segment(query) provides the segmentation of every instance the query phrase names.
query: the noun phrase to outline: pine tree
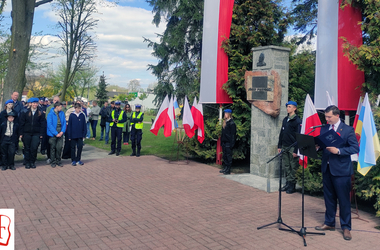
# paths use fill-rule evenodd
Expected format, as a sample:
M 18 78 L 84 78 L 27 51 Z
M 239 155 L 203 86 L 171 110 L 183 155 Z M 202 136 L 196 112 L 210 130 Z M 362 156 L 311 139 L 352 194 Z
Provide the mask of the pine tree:
M 227 106 L 233 110 L 232 115 L 237 127 L 237 140 L 233 152 L 233 159 L 244 159 L 250 152 L 251 105 L 246 99 L 246 92 L 244 84 L 244 75 L 247 70 L 252 70 L 252 54 L 251 49 L 254 47 L 270 45 L 282 45 L 284 35 L 289 24 L 289 19 L 280 6 L 277 1 L 261 0 L 236 0 L 234 6 L 230 37 L 223 46 L 229 58 L 229 79 L 224 88 L 232 99 L 234 104 Z M 218 105 L 207 105 L 204 109 L 205 131 L 205 141 L 201 145 L 195 140 L 191 140 L 191 151 L 193 154 L 206 159 L 214 160 L 216 156 L 216 145 L 215 140 L 221 135 L 221 126 L 218 121 Z
M 99 84 L 95 95 L 99 102 L 99 105 L 100 107 L 103 106 L 104 102 L 106 102 L 108 99 L 108 95 L 107 97 L 108 90 L 107 92 L 106 88 L 108 84 L 106 84 L 106 79 L 103 71 L 103 73 L 100 77 Z

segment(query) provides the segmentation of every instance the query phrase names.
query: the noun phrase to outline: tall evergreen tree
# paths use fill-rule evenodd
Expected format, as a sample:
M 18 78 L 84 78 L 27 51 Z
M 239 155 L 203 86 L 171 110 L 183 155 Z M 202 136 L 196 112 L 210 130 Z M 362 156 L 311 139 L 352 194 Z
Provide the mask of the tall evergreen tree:
M 248 155 L 250 147 L 250 139 L 251 107 L 250 103 L 246 100 L 246 92 L 244 84 L 244 75 L 247 70 L 252 70 L 252 54 L 251 49 L 254 47 L 270 45 L 282 45 L 285 33 L 290 21 L 289 17 L 279 5 L 279 1 L 261 0 L 235 0 L 230 37 L 223 46 L 229 58 L 229 81 L 223 86 L 233 101 L 232 105 L 227 106 L 233 110 L 233 117 L 237 127 L 237 140 L 233 152 L 233 159 L 243 159 Z M 215 141 L 221 133 L 221 126 L 218 121 L 218 105 L 207 105 L 204 109 L 205 131 L 205 141 L 201 145 L 195 140 L 191 140 L 191 151 L 193 154 L 206 159 L 215 159 L 216 155 L 216 145 Z
M 197 61 L 200 60 L 203 18 L 203 0 L 178 0 L 174 1 L 160 0 L 146 0 L 153 8 L 154 18 L 153 23 L 158 26 L 161 22 L 162 17 L 167 23 L 165 33 L 158 35 L 161 41 L 157 43 L 145 38 L 149 48 L 153 47 L 153 55 L 159 59 L 156 65 L 150 64 L 148 68 L 157 77 L 158 83 L 154 90 L 156 97 L 156 104 L 160 104 L 167 94 L 175 94 L 180 100 L 186 95 L 194 95 L 198 90 L 196 83 L 198 80 L 198 74 Z
M 106 79 L 103 71 L 103 73 L 100 77 L 99 84 L 95 95 L 99 102 L 99 105 L 100 107 L 103 106 L 104 102 L 108 100 L 108 95 L 107 97 L 108 90 L 107 92 L 106 88 L 108 84 L 106 84 Z

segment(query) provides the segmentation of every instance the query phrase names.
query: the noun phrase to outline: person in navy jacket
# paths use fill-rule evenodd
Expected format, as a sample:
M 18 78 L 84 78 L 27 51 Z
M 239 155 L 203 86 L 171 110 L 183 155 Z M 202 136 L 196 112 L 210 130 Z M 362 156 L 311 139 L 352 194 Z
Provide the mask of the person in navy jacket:
M 63 136 L 66 131 L 66 121 L 64 112 L 62 110 L 62 104 L 59 102 L 55 102 L 53 108 L 51 108 L 49 113 L 47 117 L 47 135 L 49 136 L 51 167 L 56 167 L 56 165 L 62 167 L 61 158 L 62 149 L 63 143 Z
M 83 145 L 83 141 L 85 138 L 87 133 L 86 116 L 83 114 L 81 104 L 77 103 L 74 106 L 75 110 L 74 112 L 70 114 L 67 128 L 67 132 L 66 136 L 68 136 L 68 138 L 71 144 L 71 153 L 72 165 L 76 167 L 76 164 L 83 165 L 85 164 L 81 161 L 81 156 Z M 76 150 L 77 147 L 77 152 Z
M 323 186 L 325 205 L 326 209 L 324 225 L 315 227 L 316 230 L 335 230 L 335 220 L 337 208 L 337 202 L 339 199 L 339 210 L 340 224 L 343 231 L 343 238 L 346 240 L 351 240 L 351 204 L 350 200 L 351 182 L 351 175 L 354 173 L 350 155 L 359 153 L 359 148 L 353 127 L 347 125 L 341 121 L 339 116 L 340 111 L 336 106 L 332 105 L 326 108 L 325 113 L 326 120 L 329 125 L 321 128 L 321 135 L 327 132 L 331 129 L 334 129 L 344 142 L 340 147 L 328 147 L 323 150 L 322 164 Z
M 18 144 L 19 136 L 19 130 L 18 123 L 13 122 L 15 117 L 16 117 L 16 113 L 13 111 L 11 112 L 6 114 L 7 118 L 7 120 L 1 123 L 0 128 L 0 132 L 1 150 L 3 158 L 2 161 L 3 166 L 2 169 L 3 171 L 7 169 L 16 170 L 14 166 L 14 161 L 16 144 Z

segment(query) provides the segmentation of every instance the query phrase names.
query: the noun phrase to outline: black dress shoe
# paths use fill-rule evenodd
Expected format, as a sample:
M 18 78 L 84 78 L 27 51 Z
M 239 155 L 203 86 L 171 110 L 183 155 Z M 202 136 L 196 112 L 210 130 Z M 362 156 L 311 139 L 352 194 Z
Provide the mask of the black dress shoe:
M 109 152 L 108 155 L 111 155 L 116 153 L 113 151 Z
M 30 169 L 30 167 L 31 167 L 29 163 L 26 163 L 25 166 L 26 169 Z
M 328 226 L 324 224 L 321 226 L 316 226 L 315 229 L 321 231 L 335 231 L 335 227 Z
M 136 153 L 135 152 L 131 152 L 133 153 L 129 156 L 136 156 Z
M 116 152 L 116 156 L 119 156 L 120 154 L 120 152 Z
M 53 162 L 51 165 L 52 168 L 55 168 L 56 166 L 55 162 L 54 164 Z
M 289 188 L 289 183 L 287 180 L 285 186 L 281 188 L 282 193 L 283 192 L 288 190 L 287 189 Z
M 223 169 L 218 172 L 220 173 L 224 173 L 225 170 Z
M 60 167 L 63 167 L 63 164 L 60 162 L 59 161 L 56 165 Z
M 296 192 L 296 187 L 295 189 L 296 184 L 294 183 L 290 183 L 288 189 L 286 191 L 287 194 L 291 194 Z
M 223 172 L 224 175 L 230 175 L 230 172 Z
M 13 170 L 17 170 L 16 169 L 14 166 L 10 166 L 9 169 Z
M 6 166 L 2 166 L 2 171 L 8 170 L 7 169 L 7 167 Z
M 36 167 L 35 163 L 32 163 L 30 166 L 30 168 L 35 169 Z

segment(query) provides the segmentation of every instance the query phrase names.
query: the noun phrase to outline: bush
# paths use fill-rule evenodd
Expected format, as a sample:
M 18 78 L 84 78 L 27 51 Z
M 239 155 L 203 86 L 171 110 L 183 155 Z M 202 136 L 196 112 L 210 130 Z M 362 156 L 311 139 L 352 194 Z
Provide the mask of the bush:
M 319 159 L 308 159 L 308 164 L 306 169 L 305 170 L 305 179 L 304 183 L 305 187 L 305 192 L 307 193 L 314 194 L 318 195 L 323 193 L 322 175 L 321 168 L 321 160 Z M 297 183 L 302 186 L 302 170 L 303 166 L 300 166 L 296 174 L 297 179 Z

